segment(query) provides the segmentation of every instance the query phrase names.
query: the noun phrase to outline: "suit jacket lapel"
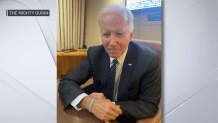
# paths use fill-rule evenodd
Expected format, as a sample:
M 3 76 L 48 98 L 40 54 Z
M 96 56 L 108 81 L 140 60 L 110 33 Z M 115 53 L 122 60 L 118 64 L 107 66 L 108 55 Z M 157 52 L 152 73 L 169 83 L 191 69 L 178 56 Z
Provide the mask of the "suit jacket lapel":
M 110 67 L 110 60 L 109 56 L 106 51 L 105 51 L 102 56 L 101 61 L 101 84 L 102 92 L 105 93 L 105 90 L 107 78 Z
M 129 77 L 130 77 L 135 64 L 136 54 L 134 51 L 134 49 L 130 42 L 128 50 L 126 56 L 125 60 L 123 64 L 123 67 L 121 75 L 119 84 L 118 88 L 118 92 L 117 99 L 118 101 L 123 99 L 125 92 L 127 86 L 129 82 L 128 79 L 129 81 Z

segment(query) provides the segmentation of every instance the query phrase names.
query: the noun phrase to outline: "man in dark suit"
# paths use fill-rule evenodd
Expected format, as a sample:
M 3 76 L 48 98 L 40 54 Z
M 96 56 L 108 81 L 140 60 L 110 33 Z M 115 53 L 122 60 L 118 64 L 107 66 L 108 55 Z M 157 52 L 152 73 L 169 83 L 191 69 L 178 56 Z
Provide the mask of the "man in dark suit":
M 116 5 L 112 5 L 102 10 L 99 17 L 99 22 L 102 41 L 103 45 L 90 47 L 87 53 L 87 58 L 65 78 L 61 80 L 59 87 L 59 92 L 65 104 L 64 109 L 71 105 L 77 110 L 86 109 L 93 113 L 98 119 L 106 121 L 113 120 L 117 118 L 117 120 L 123 120 L 126 118 L 132 120 L 154 116 L 158 110 L 158 106 L 160 99 L 160 82 L 158 69 L 159 63 L 159 55 L 153 50 L 132 40 L 133 30 L 133 17 L 131 12 L 127 8 Z M 85 83 L 91 76 L 93 76 L 95 91 L 88 96 L 79 86 Z

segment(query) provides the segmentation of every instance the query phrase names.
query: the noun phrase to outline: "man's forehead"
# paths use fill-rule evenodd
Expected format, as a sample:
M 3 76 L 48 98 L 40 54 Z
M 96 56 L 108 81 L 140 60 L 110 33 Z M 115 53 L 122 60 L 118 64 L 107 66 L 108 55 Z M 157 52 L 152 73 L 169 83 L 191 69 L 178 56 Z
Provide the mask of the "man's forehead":
M 101 22 L 106 23 L 124 23 L 125 21 L 125 20 L 122 13 L 118 12 L 114 12 L 110 13 L 106 13 L 101 16 Z
M 117 25 L 111 25 L 105 24 L 107 25 L 101 24 L 102 26 L 101 27 L 101 31 L 102 33 L 109 32 L 125 32 L 125 28 L 128 26 L 119 25 L 115 26 Z
M 110 30 L 104 29 L 106 30 L 101 30 L 102 33 L 111 33 L 111 30 Z M 120 30 L 118 29 L 114 31 L 117 33 L 121 32 L 119 33 L 125 33 L 125 31 L 124 30 Z
M 120 30 L 123 30 L 128 24 L 129 23 L 125 22 L 125 20 L 123 16 L 119 13 L 111 13 L 109 14 L 104 14 L 101 18 L 101 29 L 104 29 L 113 28 L 111 27 L 116 28 Z

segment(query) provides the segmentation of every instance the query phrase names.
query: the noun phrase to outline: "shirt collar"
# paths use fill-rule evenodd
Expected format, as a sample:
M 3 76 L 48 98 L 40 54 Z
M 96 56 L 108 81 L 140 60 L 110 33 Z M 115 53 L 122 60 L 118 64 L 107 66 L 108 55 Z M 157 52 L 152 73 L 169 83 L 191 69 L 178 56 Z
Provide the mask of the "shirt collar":
M 118 61 L 121 65 L 122 68 L 127 52 L 128 51 L 128 47 L 127 50 L 118 58 L 117 59 Z M 110 64 L 114 64 L 112 63 L 115 58 L 111 58 L 110 56 Z

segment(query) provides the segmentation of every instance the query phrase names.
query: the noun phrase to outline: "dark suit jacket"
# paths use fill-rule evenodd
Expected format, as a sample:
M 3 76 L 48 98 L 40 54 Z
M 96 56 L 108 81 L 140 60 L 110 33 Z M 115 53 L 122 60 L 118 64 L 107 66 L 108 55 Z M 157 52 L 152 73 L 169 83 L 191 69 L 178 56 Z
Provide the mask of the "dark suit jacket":
M 155 115 L 158 110 L 158 106 L 160 99 L 160 95 L 161 91 L 160 86 L 160 82 L 158 69 L 159 63 L 159 56 L 154 50 L 136 42 L 133 41 L 129 43 L 128 51 L 124 62 L 119 84 L 118 91 L 117 100 L 114 104 L 120 105 L 122 111 L 122 115 L 128 117 L 137 119 L 142 118 L 150 117 Z M 101 92 L 105 93 L 106 89 L 106 85 L 107 75 L 109 71 L 110 67 L 110 59 L 102 44 L 98 46 L 94 46 L 89 48 L 87 54 L 88 57 L 75 69 L 67 76 L 63 79 L 59 85 L 59 92 L 64 102 L 66 108 L 70 103 L 72 101 L 80 94 L 85 92 L 78 86 L 83 84 L 93 75 L 94 85 L 97 92 Z M 128 65 L 130 62 L 131 66 Z

